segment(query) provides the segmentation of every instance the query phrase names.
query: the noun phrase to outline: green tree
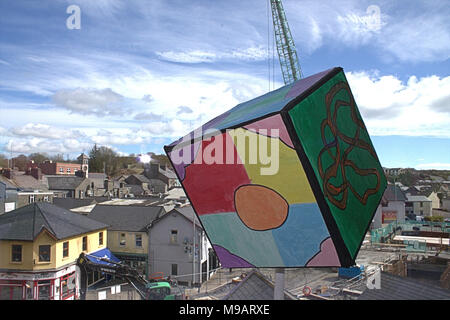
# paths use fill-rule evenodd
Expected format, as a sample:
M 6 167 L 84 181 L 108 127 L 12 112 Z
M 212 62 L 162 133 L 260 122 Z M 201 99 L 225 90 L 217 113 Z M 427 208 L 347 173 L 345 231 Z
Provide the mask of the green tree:
M 13 165 L 13 166 L 18 168 L 19 171 L 25 171 L 27 166 L 28 160 L 29 162 L 28 157 L 22 154 L 20 154 L 20 155 L 12 159 Z
M 96 143 L 89 153 L 89 171 L 94 172 L 101 172 L 105 173 L 110 176 L 112 176 L 118 172 L 119 168 L 119 162 L 118 157 L 115 151 L 110 148 L 103 146 L 97 147 Z
M 37 164 L 42 163 L 49 158 L 48 154 L 44 153 L 33 153 L 28 156 L 29 161 L 30 160 L 32 160 Z
M 6 158 L 4 154 L 0 154 L 0 168 L 7 168 L 8 166 L 8 159 Z

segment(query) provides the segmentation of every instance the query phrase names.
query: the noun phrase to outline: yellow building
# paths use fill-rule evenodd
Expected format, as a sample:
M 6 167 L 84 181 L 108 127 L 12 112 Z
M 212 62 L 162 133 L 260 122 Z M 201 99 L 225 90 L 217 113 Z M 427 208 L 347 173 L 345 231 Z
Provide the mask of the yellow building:
M 93 254 L 101 250 L 107 250 L 107 225 L 48 203 L 39 202 L 11 211 L 0 216 L 0 300 L 19 300 L 23 299 L 58 300 L 77 299 L 79 295 L 79 275 L 77 271 L 76 260 L 82 252 Z

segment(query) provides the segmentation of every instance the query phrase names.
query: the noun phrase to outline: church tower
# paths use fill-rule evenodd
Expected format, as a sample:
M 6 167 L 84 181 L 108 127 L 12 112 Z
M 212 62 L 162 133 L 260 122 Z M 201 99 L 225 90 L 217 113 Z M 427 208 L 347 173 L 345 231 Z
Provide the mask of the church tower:
M 88 178 L 89 161 L 89 157 L 83 153 L 77 158 L 81 166 L 81 170 L 83 174 L 84 177 Z

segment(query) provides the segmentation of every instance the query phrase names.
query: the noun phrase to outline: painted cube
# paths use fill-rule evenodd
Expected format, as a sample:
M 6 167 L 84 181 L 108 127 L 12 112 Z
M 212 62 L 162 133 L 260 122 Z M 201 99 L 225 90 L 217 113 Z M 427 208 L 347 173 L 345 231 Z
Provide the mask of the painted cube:
M 238 105 L 165 148 L 180 181 L 223 267 L 346 267 L 354 265 L 357 254 L 386 187 L 386 179 L 354 99 L 342 68 L 334 68 L 300 80 L 247 102 Z

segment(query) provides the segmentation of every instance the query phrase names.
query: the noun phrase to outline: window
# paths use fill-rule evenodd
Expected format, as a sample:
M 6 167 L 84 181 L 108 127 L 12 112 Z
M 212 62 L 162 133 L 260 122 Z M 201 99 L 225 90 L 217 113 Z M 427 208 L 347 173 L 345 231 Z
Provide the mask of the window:
M 63 168 L 61 166 L 59 169 L 60 174 L 61 173 L 63 173 Z
M 135 238 L 136 247 L 141 248 L 142 246 L 142 235 L 138 234 L 137 235 L 136 233 Z
M 178 269 L 178 265 L 176 264 L 172 264 L 171 267 L 171 275 L 177 275 L 178 271 L 177 273 Z
M 87 251 L 88 249 L 87 235 L 86 237 L 85 235 L 82 239 L 82 251 Z
M 99 232 L 99 245 L 103 245 L 103 232 Z
M 119 242 L 120 246 L 125 246 L 126 244 L 126 237 L 125 233 L 121 233 L 120 236 Z
M 71 168 L 67 168 L 66 171 L 67 173 L 71 173 Z
M 21 281 L 7 280 L 0 280 L 0 300 L 23 300 L 23 287 Z
M 38 300 L 50 300 L 51 296 L 51 281 L 49 280 L 45 280 L 43 281 L 39 281 L 38 286 Z
M 42 199 L 46 202 L 49 202 L 49 196 L 44 196 L 44 199 Z
M 423 202 L 420 202 L 420 207 L 423 207 Z
M 35 195 L 30 195 L 29 198 L 29 202 L 30 204 L 35 202 Z
M 22 245 L 12 245 L 12 259 L 11 257 L 12 262 L 21 262 L 22 260 Z
M 63 243 L 63 258 L 65 258 L 69 256 L 69 242 L 67 241 Z
M 76 280 L 75 273 L 74 273 L 69 274 L 69 275 L 61 277 L 60 281 L 62 300 L 66 299 L 74 295 L 75 291 L 75 282 Z
M 42 262 L 50 262 L 50 245 L 40 245 L 39 248 L 39 261 Z
M 177 230 L 171 230 L 171 234 L 170 243 L 175 244 L 177 243 L 177 237 L 178 233 Z

